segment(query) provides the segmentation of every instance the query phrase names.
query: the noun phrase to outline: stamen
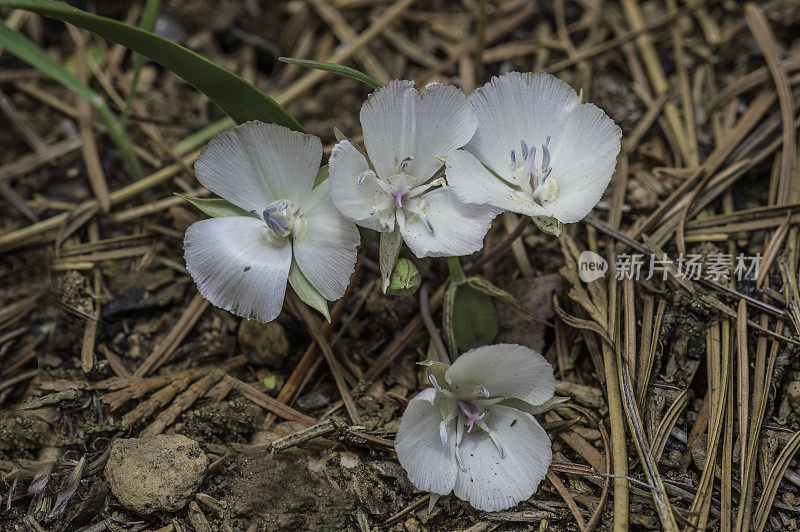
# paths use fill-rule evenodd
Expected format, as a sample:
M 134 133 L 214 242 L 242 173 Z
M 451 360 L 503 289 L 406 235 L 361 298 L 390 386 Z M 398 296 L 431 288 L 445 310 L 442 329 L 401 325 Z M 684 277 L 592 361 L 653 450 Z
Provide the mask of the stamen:
M 529 181 L 532 177 L 533 172 L 534 168 L 535 156 L 535 146 L 529 150 L 528 158 L 526 156 L 522 177 L 523 182 Z
M 362 184 L 366 178 L 367 177 L 371 176 L 372 177 L 376 177 L 376 174 L 371 170 L 366 170 L 359 175 L 357 183 L 358 185 L 362 185 Z
M 371 216 L 374 216 L 376 212 L 376 211 L 377 210 L 373 209 L 369 211 L 368 210 L 368 214 Z
M 427 214 L 423 212 L 423 213 L 420 214 L 420 216 L 425 223 L 428 229 L 431 234 L 434 234 L 434 229 L 429 218 L 428 218 Z
M 444 420 L 440 422 L 439 427 L 440 436 L 442 444 L 442 445 L 446 447 L 447 445 L 448 438 L 447 433 L 447 421 Z
M 467 470 L 462 461 L 460 448 L 457 446 L 455 449 L 455 454 L 457 461 L 459 467 L 462 472 L 467 472 Z
M 523 159 L 527 159 L 529 150 L 528 146 L 525 140 L 523 138 L 520 142 L 522 151 L 522 155 Z
M 407 169 L 409 163 L 414 159 L 413 156 L 405 156 L 401 161 L 399 165 L 399 168 L 401 172 L 405 172 Z
M 282 212 L 286 209 L 287 205 L 288 204 L 284 201 L 280 201 L 277 206 L 277 210 L 278 212 Z
M 551 155 L 547 146 L 547 144 L 542 145 L 543 154 L 543 158 L 541 167 L 541 171 L 544 173 L 547 172 L 550 166 Z M 549 137 L 548 138 L 548 144 L 549 142 Z
M 249 213 L 254 216 L 258 217 L 258 215 L 257 211 L 253 209 L 254 210 L 250 210 Z
M 479 385 L 474 388 L 474 393 L 483 395 L 487 398 L 491 397 L 490 396 L 490 392 L 484 387 L 485 386 Z
M 495 431 L 489 429 L 488 425 L 483 421 L 477 421 L 476 424 L 489 435 L 490 438 L 498 449 L 501 459 L 505 458 L 505 451 L 503 446 L 500 440 Z
M 512 165 L 511 163 L 512 170 L 516 168 L 516 157 L 515 150 L 512 149 L 510 152 L 511 160 Z

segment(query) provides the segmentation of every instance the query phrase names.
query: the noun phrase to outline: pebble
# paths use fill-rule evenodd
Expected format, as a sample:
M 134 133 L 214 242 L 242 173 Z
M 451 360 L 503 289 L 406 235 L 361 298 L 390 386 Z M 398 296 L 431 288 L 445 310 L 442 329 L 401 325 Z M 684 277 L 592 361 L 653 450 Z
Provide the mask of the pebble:
M 289 346 L 284 329 L 280 324 L 275 322 L 261 323 L 255 320 L 249 320 L 243 319 L 239 328 L 238 337 L 241 351 L 250 362 L 257 365 L 272 367 L 279 367 L 283 362 L 288 352 Z
M 113 441 L 108 461 L 104 473 L 113 494 L 122 505 L 135 512 L 147 515 L 160 511 L 172 512 L 181 510 L 195 494 L 201 485 L 209 462 L 207 456 L 195 441 L 180 435 L 156 435 L 143 438 L 121 439 Z

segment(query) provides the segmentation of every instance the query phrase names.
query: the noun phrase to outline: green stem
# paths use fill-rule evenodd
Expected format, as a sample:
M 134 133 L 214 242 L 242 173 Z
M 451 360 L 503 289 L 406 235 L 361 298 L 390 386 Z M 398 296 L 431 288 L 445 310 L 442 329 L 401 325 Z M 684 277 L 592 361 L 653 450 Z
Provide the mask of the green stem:
M 462 284 L 466 282 L 466 276 L 461 265 L 458 257 L 448 257 L 447 260 L 448 268 L 451 279 L 451 284 L 456 285 Z

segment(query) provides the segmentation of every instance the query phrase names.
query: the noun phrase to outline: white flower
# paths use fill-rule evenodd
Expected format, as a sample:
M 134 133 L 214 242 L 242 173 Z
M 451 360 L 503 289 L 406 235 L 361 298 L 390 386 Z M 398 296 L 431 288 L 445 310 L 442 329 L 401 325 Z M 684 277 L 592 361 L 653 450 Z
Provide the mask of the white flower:
M 309 282 L 328 300 L 336 300 L 343 295 L 354 269 L 360 237 L 356 227 L 336 210 L 330 199 L 328 181 L 313 187 L 322 157 L 322 146 L 318 137 L 293 131 L 283 126 L 258 122 L 249 122 L 224 131 L 211 140 L 196 161 L 195 168 L 199 181 L 211 191 L 251 214 L 202 220 L 189 227 L 184 240 L 186 265 L 201 294 L 213 304 L 241 316 L 265 322 L 275 319 L 281 310 L 290 268 L 293 258 Z
M 470 95 L 478 121 L 477 131 L 468 145 L 448 156 L 446 174 L 448 182 L 459 199 L 468 203 L 487 204 L 533 217 L 554 218 L 562 223 L 577 222 L 586 216 L 601 198 L 612 176 L 620 148 L 621 130 L 602 110 L 592 104 L 581 104 L 579 95 L 566 83 L 549 74 L 512 72 L 496 77 Z
M 506 509 L 532 496 L 545 476 L 552 459 L 550 439 L 532 414 L 544 412 L 565 399 L 554 398 L 555 384 L 552 367 L 541 355 L 525 347 L 511 344 L 499 344 L 474 349 L 463 354 L 449 367 L 440 363 L 428 362 L 432 387 L 421 392 L 411 400 L 403 416 L 394 443 L 398 458 L 413 484 L 420 489 L 442 495 L 454 492 L 456 496 L 471 503 L 477 509 L 491 511 Z
M 396 80 L 376 90 L 362 106 L 360 119 L 369 160 L 347 139 L 336 144 L 330 159 L 331 192 L 334 204 L 347 217 L 362 226 L 381 232 L 389 254 L 396 253 L 403 239 L 416 257 L 469 255 L 480 249 L 491 222 L 499 210 L 460 202 L 437 174 L 443 165 L 441 158 L 467 143 L 474 133 L 476 124 L 472 109 L 465 95 L 458 88 L 437 83 L 429 83 L 422 98 L 411 82 Z

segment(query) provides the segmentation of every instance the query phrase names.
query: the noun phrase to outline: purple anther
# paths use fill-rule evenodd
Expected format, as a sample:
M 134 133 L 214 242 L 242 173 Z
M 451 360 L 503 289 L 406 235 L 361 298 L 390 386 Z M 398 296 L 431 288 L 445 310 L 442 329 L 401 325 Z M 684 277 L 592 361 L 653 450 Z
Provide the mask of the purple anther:
M 546 173 L 550 167 L 550 163 L 551 157 L 547 144 L 543 144 L 542 147 L 543 153 L 543 157 L 541 169 L 541 173 Z
M 474 423 L 484 418 L 485 414 L 476 406 L 471 403 L 463 401 L 459 401 L 459 406 L 466 420 L 468 427 L 467 431 L 468 433 L 472 430 Z
M 524 159 L 526 159 L 528 155 L 529 149 L 527 144 L 525 140 L 520 140 L 523 160 Z

